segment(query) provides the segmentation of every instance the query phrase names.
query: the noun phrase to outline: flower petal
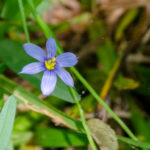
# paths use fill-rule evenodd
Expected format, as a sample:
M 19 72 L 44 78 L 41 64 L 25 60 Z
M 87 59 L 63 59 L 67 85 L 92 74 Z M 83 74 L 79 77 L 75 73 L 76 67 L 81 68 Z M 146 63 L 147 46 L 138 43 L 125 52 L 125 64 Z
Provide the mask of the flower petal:
M 74 86 L 74 82 L 73 79 L 69 73 L 70 72 L 68 72 L 65 70 L 59 67 L 56 69 L 55 70 L 55 71 L 60 78 L 61 78 L 63 82 L 69 86 L 73 87 Z
M 51 94 L 54 90 L 56 85 L 57 78 L 55 73 L 56 72 L 52 71 L 47 70 L 46 72 L 45 70 L 43 77 L 42 76 L 41 86 L 41 90 L 43 94 L 43 95 L 47 96 Z
M 47 56 L 49 60 L 50 59 L 56 56 L 57 48 L 56 42 L 55 39 L 51 38 L 49 38 L 46 43 L 47 52 Z
M 76 55 L 70 52 L 65 52 L 67 53 L 64 53 L 56 57 L 56 60 L 59 66 L 62 67 L 70 67 L 76 65 L 78 61 Z
M 44 63 L 38 62 L 33 62 L 35 63 L 31 63 L 23 67 L 22 72 L 21 70 L 20 74 L 35 74 L 45 70 L 45 68 L 43 64 Z
M 36 59 L 40 61 L 44 62 L 46 58 L 46 54 L 43 49 L 36 45 L 31 43 L 27 43 L 23 45 L 24 48 L 27 54 Z

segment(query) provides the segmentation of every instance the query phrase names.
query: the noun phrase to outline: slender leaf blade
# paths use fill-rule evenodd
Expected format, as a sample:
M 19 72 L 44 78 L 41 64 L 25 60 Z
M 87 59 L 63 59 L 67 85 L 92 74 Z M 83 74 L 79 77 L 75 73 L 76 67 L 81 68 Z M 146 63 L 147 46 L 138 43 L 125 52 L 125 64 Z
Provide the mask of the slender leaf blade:
M 127 143 L 127 144 L 131 145 L 142 148 L 149 149 L 150 149 L 150 143 L 146 142 L 136 141 L 125 137 L 119 136 L 118 135 L 118 140 L 121 142 Z
M 11 134 L 13 127 L 15 117 L 16 109 L 16 100 L 14 96 L 10 96 L 6 102 L 3 108 L 1 113 L 0 114 L 0 150 L 6 150 L 7 147 L 9 143 Z
M 0 74 L 0 87 L 1 87 L 9 94 L 13 94 L 19 102 L 23 104 L 28 108 L 35 111 L 48 116 L 49 117 L 57 120 L 57 123 L 61 123 L 69 128 L 82 132 L 84 132 L 84 130 L 81 122 L 70 117 L 65 114 L 59 110 L 54 107 L 50 105 L 47 105 L 36 96 L 33 94 L 29 92 L 23 88 L 19 86 L 14 82 L 4 76 Z

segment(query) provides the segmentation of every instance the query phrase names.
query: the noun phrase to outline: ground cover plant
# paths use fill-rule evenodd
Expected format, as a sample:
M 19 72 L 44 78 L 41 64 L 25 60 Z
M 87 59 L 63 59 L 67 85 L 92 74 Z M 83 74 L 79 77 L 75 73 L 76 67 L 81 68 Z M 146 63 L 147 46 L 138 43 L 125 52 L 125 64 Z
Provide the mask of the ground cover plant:
M 149 28 L 150 4 L 148 0 L 135 0 L 131 1 L 125 0 L 102 0 L 8 0 L 1 0 L 0 3 L 0 150 L 104 150 L 126 150 L 139 149 L 146 150 L 150 149 L 150 113 L 149 109 L 150 99 L 150 49 L 149 51 L 150 32 Z

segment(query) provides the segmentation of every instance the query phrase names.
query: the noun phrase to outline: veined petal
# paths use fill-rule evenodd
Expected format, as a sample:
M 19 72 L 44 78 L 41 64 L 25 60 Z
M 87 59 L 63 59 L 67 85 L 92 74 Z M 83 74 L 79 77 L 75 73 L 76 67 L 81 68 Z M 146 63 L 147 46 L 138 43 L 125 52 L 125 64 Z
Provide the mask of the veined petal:
M 48 96 L 49 95 L 54 91 L 56 84 L 57 79 L 56 74 L 54 71 L 50 71 L 48 70 L 44 72 L 41 83 L 41 90 L 43 94 L 43 95 Z
M 45 69 L 44 65 L 40 62 L 34 62 L 32 63 L 31 63 L 23 67 L 22 72 L 21 70 L 20 74 L 35 74 L 45 70 Z
M 73 87 L 74 86 L 74 82 L 73 79 L 69 73 L 70 72 L 68 72 L 65 70 L 59 67 L 56 69 L 55 70 L 55 71 L 60 78 L 61 78 L 63 82 L 69 86 Z
M 64 53 L 56 57 L 56 60 L 59 66 L 62 67 L 70 67 L 76 65 L 78 61 L 76 55 L 70 52 L 65 52 L 67 53 Z
M 47 56 L 49 60 L 50 59 L 56 56 L 57 48 L 56 42 L 55 39 L 51 38 L 49 38 L 46 43 L 47 52 Z
M 42 62 L 44 62 L 46 58 L 46 54 L 43 49 L 36 45 L 31 43 L 27 43 L 23 45 L 24 48 L 27 54 L 36 59 Z

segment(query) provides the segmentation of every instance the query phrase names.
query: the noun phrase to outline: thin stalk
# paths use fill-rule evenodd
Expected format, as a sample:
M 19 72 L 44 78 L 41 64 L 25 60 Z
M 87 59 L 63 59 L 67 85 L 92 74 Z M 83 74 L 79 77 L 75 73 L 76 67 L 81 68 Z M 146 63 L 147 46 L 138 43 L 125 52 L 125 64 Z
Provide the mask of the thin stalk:
M 42 29 L 42 30 L 44 33 L 47 39 L 48 38 L 50 37 L 52 32 L 51 31 L 47 25 L 43 20 L 37 13 L 33 2 L 32 0 L 28 0 L 28 2 L 32 10 L 32 13 L 35 19 L 38 23 Z
M 22 0 L 18 0 L 19 7 L 20 9 L 21 17 L 23 25 L 24 31 L 26 36 L 27 42 L 30 42 L 30 39 L 27 26 L 26 20 L 25 16 L 24 9 L 23 5 Z
M 88 90 L 99 103 L 105 108 L 108 112 L 116 121 L 116 123 L 117 121 L 119 125 L 120 123 L 120 125 L 132 139 L 137 140 L 137 139 L 127 126 L 125 124 L 112 110 L 99 96 L 95 91 L 89 84 L 82 76 L 73 66 L 71 69 L 78 78 L 82 83 Z
M 108 112 L 124 130 L 129 136 L 130 137 L 135 140 L 137 140 L 136 136 L 135 136 L 122 120 L 115 114 L 112 110 L 99 96 L 96 92 L 89 84 L 79 72 L 73 67 L 71 67 L 71 70 L 77 77 L 81 82 L 88 90 L 91 94 Z M 36 20 L 43 30 L 43 31 L 47 38 L 51 36 L 53 36 L 54 37 L 52 32 L 50 28 L 48 27 L 46 23 L 42 23 L 44 22 L 42 19 L 37 19 L 36 15 L 37 16 L 39 17 L 37 18 L 41 18 L 40 17 L 36 12 L 36 10 L 32 1 L 33 0 L 28 0 L 30 7 L 31 5 L 33 15 L 34 15 Z M 60 46 L 58 44 L 57 47 L 58 45 L 58 51 L 60 55 L 63 52 Z
M 79 102 L 73 89 L 74 88 L 70 88 L 70 90 L 74 99 L 80 113 L 80 119 L 81 117 L 82 124 L 84 128 L 89 142 L 92 148 L 92 150 L 97 150 L 97 148 L 93 140 L 88 127 L 86 123 L 86 119 L 85 119 L 83 110 Z
M 90 134 L 90 132 L 87 125 L 86 126 L 86 121 L 84 115 L 84 113 L 79 103 L 75 93 L 73 89 L 74 88 L 70 88 L 70 90 L 73 96 L 75 101 L 80 113 L 81 121 L 82 119 L 82 124 L 85 130 L 87 137 L 92 148 L 92 150 L 97 150 L 97 148 Z M 40 25 L 41 26 L 43 31 L 44 31 L 46 37 L 49 38 L 50 34 L 52 33 L 49 29 L 45 23 L 41 18 L 41 17 L 37 15 L 35 10 L 34 7 L 32 0 L 27 1 L 29 2 L 32 7 L 33 14 L 37 21 Z M 28 32 L 26 24 L 26 21 L 24 13 L 21 8 L 23 8 L 22 0 L 18 0 L 20 8 L 22 18 L 24 26 L 24 30 L 25 30 L 27 34 L 26 35 L 28 42 L 30 41 L 29 38 Z

